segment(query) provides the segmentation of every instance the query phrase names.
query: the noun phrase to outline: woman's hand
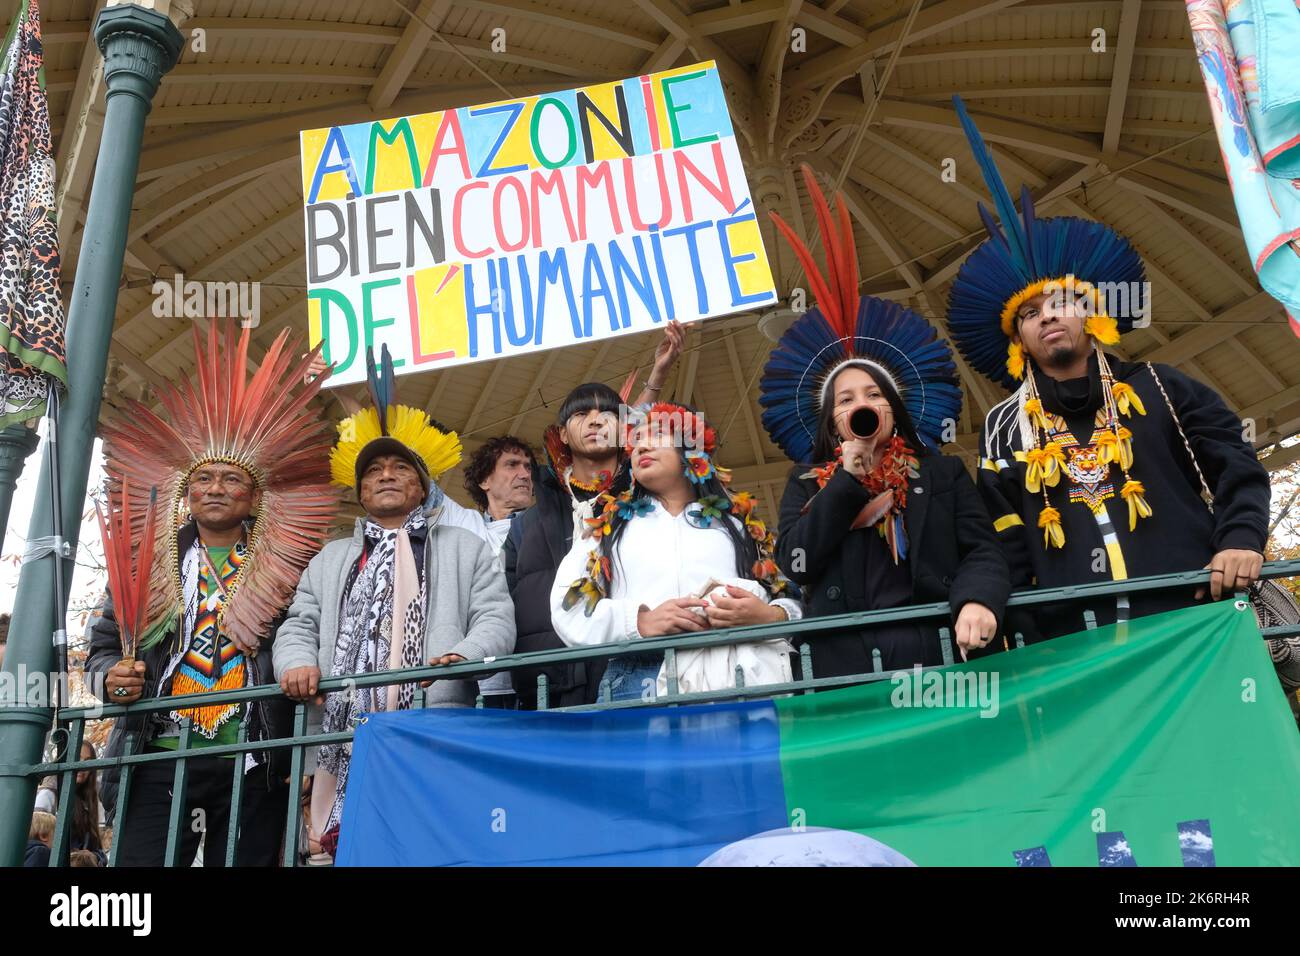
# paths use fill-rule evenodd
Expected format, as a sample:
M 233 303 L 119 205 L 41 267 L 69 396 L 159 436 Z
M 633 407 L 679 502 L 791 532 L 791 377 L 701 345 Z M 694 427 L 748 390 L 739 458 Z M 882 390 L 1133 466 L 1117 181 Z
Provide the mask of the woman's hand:
M 986 647 L 996 635 L 997 619 L 993 612 L 986 606 L 973 602 L 967 602 L 961 609 L 955 623 L 956 642 L 964 662 L 968 659 L 967 651 Z
M 642 607 L 637 615 L 637 629 L 641 637 L 653 637 L 679 633 L 705 630 L 709 627 L 705 619 L 690 609 L 707 607 L 703 599 L 695 597 L 683 597 L 668 600 L 652 610 Z
M 730 585 L 725 585 L 725 594 L 719 594 L 715 597 L 712 605 L 705 608 L 709 624 L 713 628 L 723 628 L 763 624 L 786 620 L 787 616 L 782 608 L 769 604 L 746 589 Z
M 864 477 L 872 465 L 874 457 L 874 443 L 857 439 L 851 439 L 841 442 L 841 463 L 844 470 L 855 477 L 860 479 Z

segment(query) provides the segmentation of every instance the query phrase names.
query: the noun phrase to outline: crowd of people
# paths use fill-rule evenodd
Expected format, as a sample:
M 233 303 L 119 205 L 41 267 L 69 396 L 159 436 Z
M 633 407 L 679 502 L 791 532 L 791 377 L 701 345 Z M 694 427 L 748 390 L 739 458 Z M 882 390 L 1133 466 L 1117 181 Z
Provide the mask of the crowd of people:
M 1101 283 L 1141 281 L 1141 260 L 1126 240 L 1099 224 L 1066 218 L 1035 219 L 1027 196 L 1018 214 L 997 175 L 988 178 L 1001 221 L 959 271 L 949 299 L 948 334 L 971 368 L 1012 391 L 984 420 L 974 480 L 959 458 L 941 452 L 960 413 L 961 392 L 951 347 L 924 317 L 895 303 L 860 295 L 853 236 L 843 203 L 833 212 L 808 169 L 826 268 L 782 221 L 817 303 L 776 344 L 760 382 L 763 424 L 793 463 L 774 528 L 719 461 L 720 434 L 700 410 L 662 397 L 684 333 L 669 323 L 642 392 L 634 399 L 598 382 L 573 388 L 538 445 L 512 434 L 485 440 L 463 469 L 471 509 L 446 496 L 437 479 L 461 459 L 460 438 L 421 409 L 400 404 L 387 353 L 369 363 L 369 401 L 332 429 L 308 404 L 329 373 L 314 354 L 296 362 L 284 333 L 247 381 L 247 330 L 196 334 L 197 378 L 161 395 L 162 415 L 137 403 L 104 428 L 106 467 L 114 486 L 144 513 L 155 488 L 161 520 L 144 628 L 126 634 L 109 602 L 94 628 L 86 675 L 109 704 L 278 683 L 285 697 L 119 717 L 110 751 L 132 732 L 146 751 L 214 746 L 290 736 L 291 701 L 309 703 L 309 730 L 337 734 L 373 713 L 423 706 L 537 708 L 540 675 L 551 707 L 662 697 L 669 689 L 662 651 L 523 668 L 482 680 L 442 679 L 321 694 L 323 678 L 719 629 L 936 602 L 949 604 L 951 620 L 895 623 L 808 639 L 817 678 L 943 664 L 939 627 L 949 628 L 962 659 L 997 653 L 1082 629 L 1081 605 L 1020 617 L 1006 609 L 1010 591 L 1208 568 L 1213 599 L 1249 586 L 1262 571 L 1270 482 L 1233 414 L 1211 389 L 1170 367 L 1123 361 L 1107 352 L 1134 318 L 1105 312 Z M 184 821 L 200 810 L 206 826 L 182 832 L 186 862 L 207 834 L 206 864 L 221 865 L 229 826 L 239 826 L 238 863 L 273 864 L 284 836 L 289 750 L 191 757 Z M 801 659 L 776 627 L 769 638 L 677 652 L 674 677 L 681 693 L 746 686 L 788 682 L 802 675 Z M 143 763 L 132 780 L 117 863 L 160 864 L 166 843 L 171 762 Z M 325 861 L 336 848 L 351 746 L 333 742 L 308 753 L 307 853 Z M 1187 588 L 1140 599 L 1123 595 L 1088 602 L 1102 625 L 1191 603 L 1202 596 Z M 346 491 L 363 510 L 348 536 L 325 542 Z M 229 820 L 233 759 L 246 761 L 239 821 Z M 35 855 L 49 826 L 40 812 L 32 824 Z

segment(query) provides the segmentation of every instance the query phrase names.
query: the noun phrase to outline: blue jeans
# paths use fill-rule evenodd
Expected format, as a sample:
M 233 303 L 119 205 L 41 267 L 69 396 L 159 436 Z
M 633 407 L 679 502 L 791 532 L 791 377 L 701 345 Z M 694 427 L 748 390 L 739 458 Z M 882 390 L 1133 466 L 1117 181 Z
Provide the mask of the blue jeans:
M 628 655 L 612 659 L 606 669 L 603 681 L 608 681 L 611 694 L 611 700 L 616 701 L 651 699 L 655 694 L 655 686 L 662 663 L 662 655 L 657 653 Z

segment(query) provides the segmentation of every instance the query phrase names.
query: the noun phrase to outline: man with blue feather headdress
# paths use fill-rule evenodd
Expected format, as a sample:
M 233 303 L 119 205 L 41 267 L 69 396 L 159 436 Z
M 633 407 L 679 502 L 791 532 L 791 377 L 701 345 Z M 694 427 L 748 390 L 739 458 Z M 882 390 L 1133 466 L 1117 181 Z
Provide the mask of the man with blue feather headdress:
M 1209 568 L 1209 594 L 1216 599 L 1252 586 L 1260 575 L 1266 538 L 1270 490 L 1268 476 L 1245 437 L 1243 423 L 1212 389 L 1168 365 L 1118 359 L 1103 347 L 1117 345 L 1121 334 L 1149 322 L 1150 296 L 1141 259 L 1128 241 L 1103 224 L 1073 217 L 1036 218 L 1027 188 L 1023 191 L 1019 213 L 961 99 L 954 98 L 957 112 L 995 203 L 997 218 L 979 206 L 990 235 L 964 262 L 950 291 L 947 317 L 951 338 L 973 368 L 1013 393 L 988 412 L 980 435 L 978 482 L 1011 567 L 1013 586 L 1051 588 Z M 1100 625 L 1183 606 L 1205 597 L 1205 587 L 1121 594 L 1089 603 Z M 1078 604 L 1037 613 L 1028 640 L 1082 630 L 1084 621 Z

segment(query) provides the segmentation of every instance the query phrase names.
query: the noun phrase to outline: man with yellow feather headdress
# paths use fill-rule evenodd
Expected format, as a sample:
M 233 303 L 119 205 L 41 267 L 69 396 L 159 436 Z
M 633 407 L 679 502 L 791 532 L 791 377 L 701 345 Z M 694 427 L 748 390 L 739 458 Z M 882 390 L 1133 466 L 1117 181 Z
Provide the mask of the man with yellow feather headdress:
M 334 482 L 354 489 L 364 514 L 349 537 L 330 542 L 308 565 L 274 647 L 274 669 L 283 689 L 293 699 L 314 701 L 310 722 L 328 734 L 347 730 L 369 713 L 422 706 L 415 682 L 318 697 L 319 680 L 330 677 L 509 655 L 515 644 L 514 610 L 494 551 L 475 533 L 442 521 L 442 506 L 426 506 L 430 483 L 460 460 L 459 436 L 439 429 L 422 410 L 396 404 L 392 361 L 385 346 L 379 371 L 368 358 L 369 389 L 373 404 L 342 421 L 330 464 Z M 331 853 L 337 837 L 350 762 L 350 744 L 320 747 L 312 792 L 310 847 Z M 476 680 L 438 680 L 426 691 L 424 703 L 433 706 L 473 706 L 477 692 Z

